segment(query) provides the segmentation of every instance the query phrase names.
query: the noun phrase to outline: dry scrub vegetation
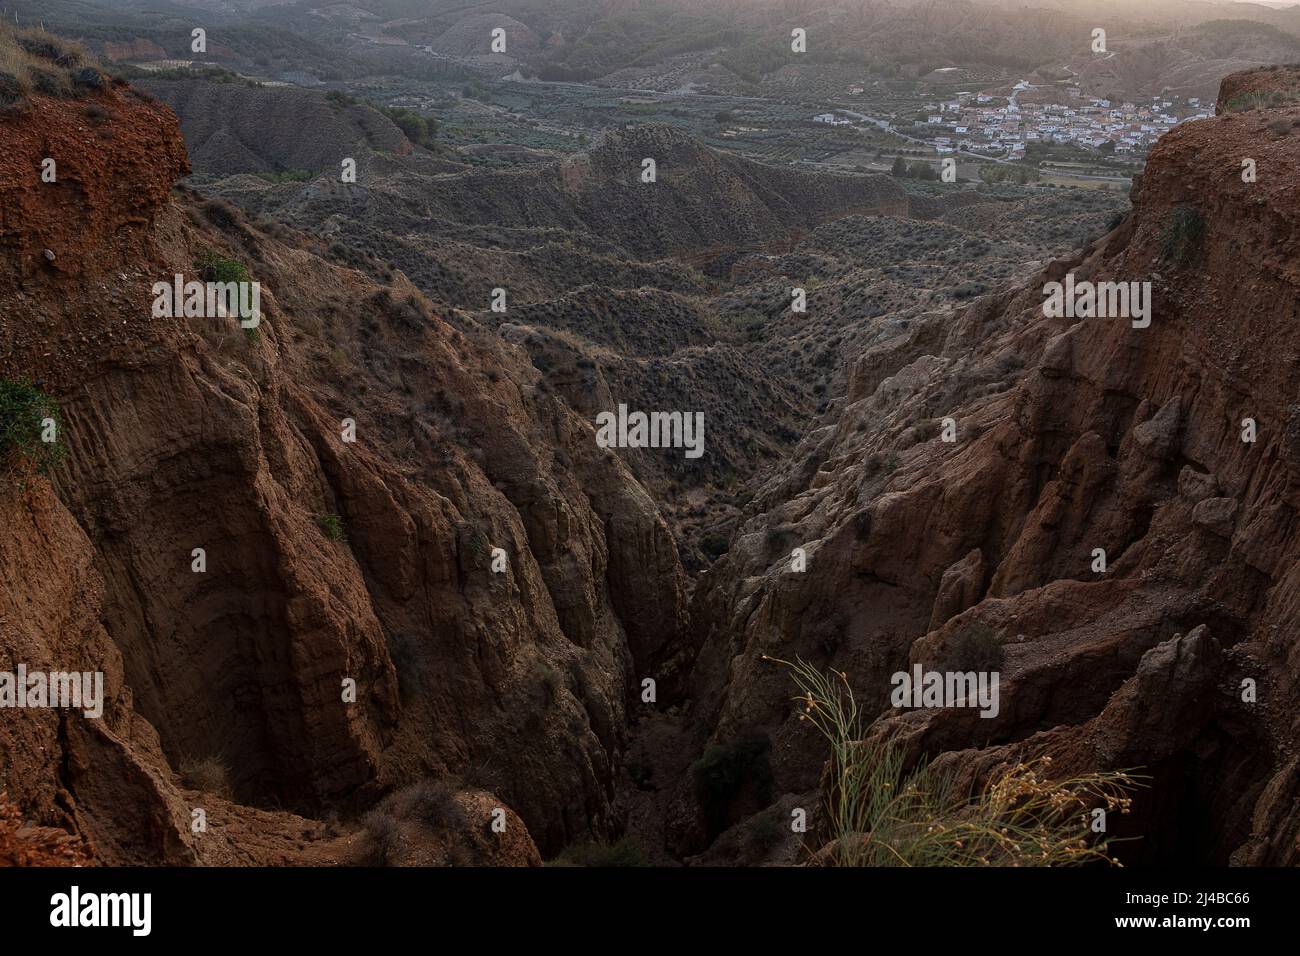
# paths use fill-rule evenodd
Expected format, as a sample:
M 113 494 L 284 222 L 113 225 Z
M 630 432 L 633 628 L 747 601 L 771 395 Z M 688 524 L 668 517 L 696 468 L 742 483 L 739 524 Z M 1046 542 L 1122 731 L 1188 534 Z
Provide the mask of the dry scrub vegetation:
M 80 44 L 39 30 L 21 29 L 11 25 L 0 25 L 0 106 L 6 106 L 35 94 L 59 97 L 74 96 L 80 90 L 98 88 L 104 85 L 105 79 L 95 65 L 95 60 Z
M 868 738 L 862 715 L 844 673 L 823 674 L 804 661 L 790 662 L 767 658 L 789 668 L 800 694 L 794 700 L 803 706 L 801 719 L 811 722 L 831 744 L 830 775 L 823 789 L 829 843 L 817 856 L 822 864 L 836 866 L 1061 866 L 1116 862 L 1109 852 L 1110 838 L 1093 832 L 1094 810 L 1123 814 L 1129 811 L 1132 793 L 1140 779 L 1125 771 L 1096 772 L 1067 779 L 1053 779 L 1050 756 L 1014 765 L 996 772 L 981 791 L 961 793 L 948 776 L 923 763 L 910 767 L 901 747 L 892 739 Z

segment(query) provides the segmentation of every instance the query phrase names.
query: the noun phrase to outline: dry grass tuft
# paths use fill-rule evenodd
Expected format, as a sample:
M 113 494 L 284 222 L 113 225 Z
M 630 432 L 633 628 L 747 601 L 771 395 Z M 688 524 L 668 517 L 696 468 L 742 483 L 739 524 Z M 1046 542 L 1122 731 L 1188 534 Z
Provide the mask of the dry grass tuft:
M 188 758 L 181 761 L 176 769 L 187 787 L 220 796 L 229 799 L 232 795 L 229 770 L 225 762 L 219 756 L 210 755 L 202 758 Z
M 81 44 L 38 30 L 19 28 L 13 25 L 0 23 L 0 106 L 8 105 L 36 93 L 52 96 L 70 96 L 81 86 L 95 86 L 102 83 L 94 59 Z
M 969 795 L 956 792 L 951 779 L 923 763 L 908 770 L 901 747 L 891 740 L 864 741 L 863 719 L 844 674 L 835 671 L 826 676 L 804 661 L 789 662 L 768 658 L 789 668 L 800 694 L 794 699 L 804 706 L 801 719 L 810 721 L 832 745 L 831 776 L 824 795 L 833 848 L 828 862 L 840 866 L 1060 866 L 1116 862 L 1107 851 L 1111 838 L 1092 832 L 1093 810 L 1124 814 L 1131 808 L 1130 792 L 1142 784 L 1128 772 L 1098 772 L 1065 779 L 1050 779 L 1051 761 L 1048 756 L 1001 770 L 983 790 Z

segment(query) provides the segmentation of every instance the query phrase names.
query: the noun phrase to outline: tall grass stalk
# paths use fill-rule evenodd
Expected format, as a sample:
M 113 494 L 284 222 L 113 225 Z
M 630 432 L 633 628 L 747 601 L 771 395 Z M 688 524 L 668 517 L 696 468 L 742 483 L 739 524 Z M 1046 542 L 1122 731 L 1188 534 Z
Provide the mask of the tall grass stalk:
M 830 864 L 842 866 L 1055 866 L 1118 862 L 1109 853 L 1110 837 L 1092 833 L 1093 809 L 1125 814 L 1131 806 L 1130 791 L 1140 785 L 1138 778 L 1125 771 L 1091 773 L 1066 779 L 1050 780 L 1051 757 L 1043 757 L 998 771 L 983 790 L 970 795 L 957 792 L 951 777 L 922 762 L 908 770 L 902 746 L 892 738 L 864 739 L 864 717 L 843 671 L 825 674 L 805 662 L 766 658 L 787 667 L 800 694 L 794 698 L 804 706 L 800 718 L 813 724 L 831 745 L 831 762 L 823 803 L 832 842 Z

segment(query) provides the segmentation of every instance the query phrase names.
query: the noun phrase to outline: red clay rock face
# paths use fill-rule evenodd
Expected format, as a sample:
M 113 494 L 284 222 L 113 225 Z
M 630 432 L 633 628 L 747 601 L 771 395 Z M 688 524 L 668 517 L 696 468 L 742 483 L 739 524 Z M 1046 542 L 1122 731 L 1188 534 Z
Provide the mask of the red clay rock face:
M 103 45 L 105 57 L 111 60 L 140 59 L 148 58 L 159 59 L 166 58 L 168 54 L 167 50 L 152 41 L 140 38 L 126 41 L 106 41 Z
M 31 826 L 26 823 L 20 810 L 7 800 L 7 795 L 0 793 L 0 867 L 15 866 L 64 866 L 75 867 L 93 865 L 95 861 L 82 841 L 57 828 Z
M 13 475 L 7 475 L 0 510 L 4 518 L 0 552 L 0 667 L 12 673 L 21 661 L 29 671 L 101 671 L 104 675 L 104 713 L 100 719 L 87 719 L 79 712 L 49 709 L 4 710 L 0 723 L 0 775 L 12 801 L 26 816 L 45 824 L 69 827 L 91 843 L 100 862 L 143 863 L 177 863 L 189 860 L 180 821 L 188 815 L 172 785 L 154 729 L 134 711 L 131 690 L 124 685 L 122 656 L 99 620 L 104 588 L 90 541 L 44 480 L 29 476 L 29 487 L 19 492 Z
M 8 719 L 3 784 L 24 811 L 88 835 L 104 862 L 250 861 L 189 830 L 191 805 L 170 768 L 209 756 L 225 764 L 237 803 L 292 807 L 306 813 L 362 810 L 387 790 L 431 774 L 469 773 L 484 781 L 529 829 L 508 859 L 528 863 L 532 839 L 548 853 L 581 836 L 605 837 L 614 826 L 614 777 L 624 742 L 624 709 L 635 687 L 684 636 L 685 586 L 672 538 L 651 501 L 616 459 L 596 447 L 591 425 L 537 389 L 537 372 L 491 335 L 469 337 L 446 324 L 402 278 L 388 288 L 323 260 L 298 233 L 250 224 L 227 207 L 168 191 L 186 165 L 175 119 L 164 109 L 118 90 L 94 100 L 110 113 L 111 150 L 83 140 L 77 104 L 38 100 L 30 113 L 0 119 L 7 184 L 1 243 L 19 265 L 0 291 L 0 376 L 37 378 L 63 404 L 68 459 L 50 484 L 36 476 L 21 496 L 8 480 L 1 490 L 0 567 L 5 579 L 1 657 L 48 656 L 65 666 L 102 664 L 112 705 L 99 723 L 42 711 Z M 262 287 L 262 323 L 253 333 L 231 318 L 151 318 L 153 282 L 197 278 L 195 262 L 208 251 L 243 262 Z M 51 150 L 59 162 L 57 187 L 29 174 Z M 327 536 L 322 516 L 337 515 L 346 541 Z M 52 272 L 34 259 L 46 246 L 58 252 Z M 356 421 L 357 441 L 343 442 L 344 418 Z M 206 571 L 192 571 L 194 548 L 205 549 Z M 343 701 L 343 680 L 356 681 L 356 703 Z M 491 571 L 495 547 L 506 555 L 505 571 Z
M 1135 809 L 1136 861 L 1293 864 L 1300 860 L 1294 759 L 1300 656 L 1294 632 L 1300 557 L 1295 521 L 1300 474 L 1298 339 L 1300 134 L 1287 111 L 1230 114 L 1180 126 L 1160 140 L 1134 193 L 1133 216 L 1074 260 L 1055 262 L 1021 288 L 998 293 L 957 313 L 927 316 L 875 345 L 852 370 L 848 395 L 802 443 L 797 464 L 758 495 L 759 509 L 695 593 L 694 625 L 708 635 L 692 694 L 717 743 L 759 730 L 770 733 L 777 795 L 815 787 L 824 750 L 794 718 L 786 675 L 760 658 L 801 656 L 846 671 L 861 700 L 882 713 L 877 732 L 900 730 L 914 753 L 941 753 L 972 780 L 1018 752 L 1070 755 L 1078 768 L 1144 767 L 1153 780 Z M 995 634 L 1003 646 L 1000 714 L 987 720 L 972 710 L 893 711 L 888 705 L 889 675 L 917 663 L 946 670 L 959 636 L 978 628 Z M 1078 280 L 1151 281 L 1154 301 L 1151 326 L 1140 330 L 1123 318 L 1049 319 L 1042 314 L 1043 284 L 1068 272 Z M 1171 221 L 1183 206 L 1204 217 L 1204 235 L 1181 259 L 1165 254 Z M 787 550 L 774 554 L 763 529 L 792 524 L 795 545 L 808 549 L 808 572 L 791 573 Z M 683 823 L 677 837 L 691 851 L 709 837 Z M 840 638 L 826 642 L 817 622 L 840 620 Z M 1242 182 L 1243 158 L 1256 159 L 1258 183 Z M 956 443 L 939 440 L 947 416 L 957 423 Z M 1245 418 L 1257 422 L 1258 441 L 1241 441 Z M 1243 702 L 1243 680 L 1258 683 L 1258 702 Z M 1104 574 L 1091 570 L 1097 547 L 1108 555 Z
M 177 178 L 190 172 L 176 116 L 166 106 L 141 99 L 124 87 L 116 87 L 70 102 L 38 97 L 21 106 L 11 107 L 2 123 L 6 148 L 0 158 L 0 265 L 7 283 L 50 269 L 61 274 L 102 270 L 115 260 L 128 261 L 139 252 L 138 241 L 159 211 Z M 42 161 L 55 158 L 55 183 L 42 182 Z

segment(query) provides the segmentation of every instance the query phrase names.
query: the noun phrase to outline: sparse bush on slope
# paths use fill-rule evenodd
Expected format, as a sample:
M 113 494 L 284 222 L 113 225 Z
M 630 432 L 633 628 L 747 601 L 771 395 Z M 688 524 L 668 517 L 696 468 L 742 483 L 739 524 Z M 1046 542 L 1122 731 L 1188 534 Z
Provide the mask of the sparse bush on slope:
M 438 125 L 436 120 L 409 109 L 398 107 L 388 107 L 381 111 L 397 125 L 411 142 L 430 150 L 437 149 L 437 139 Z
M 62 426 L 62 412 L 56 400 L 26 380 L 0 380 L 0 463 L 15 453 L 33 462 L 41 474 L 48 474 L 66 454 L 66 446 L 61 442 Z M 46 442 L 45 438 L 52 435 L 55 440 Z
M 232 797 L 232 789 L 229 779 L 229 771 L 225 762 L 218 756 L 211 755 L 201 758 L 192 758 L 181 761 L 176 769 L 187 787 L 228 798 Z
M 11 24 L 0 23 L 0 106 L 8 105 L 35 93 L 59 97 L 76 95 L 77 91 L 102 87 L 106 81 L 93 64 L 93 59 L 80 44 L 37 30 L 18 29 Z
M 324 535 L 331 540 L 341 542 L 346 542 L 346 533 L 341 518 L 336 514 L 321 514 L 316 517 L 317 523 Z
M 197 264 L 198 269 L 204 281 L 219 283 L 242 283 L 251 281 L 250 274 L 246 266 L 236 260 L 220 256 L 214 252 L 209 251 L 200 258 Z
M 566 849 L 552 865 L 604 868 L 623 867 L 644 867 L 652 865 L 639 847 L 629 838 L 625 837 L 613 844 L 585 843 L 572 846 Z

